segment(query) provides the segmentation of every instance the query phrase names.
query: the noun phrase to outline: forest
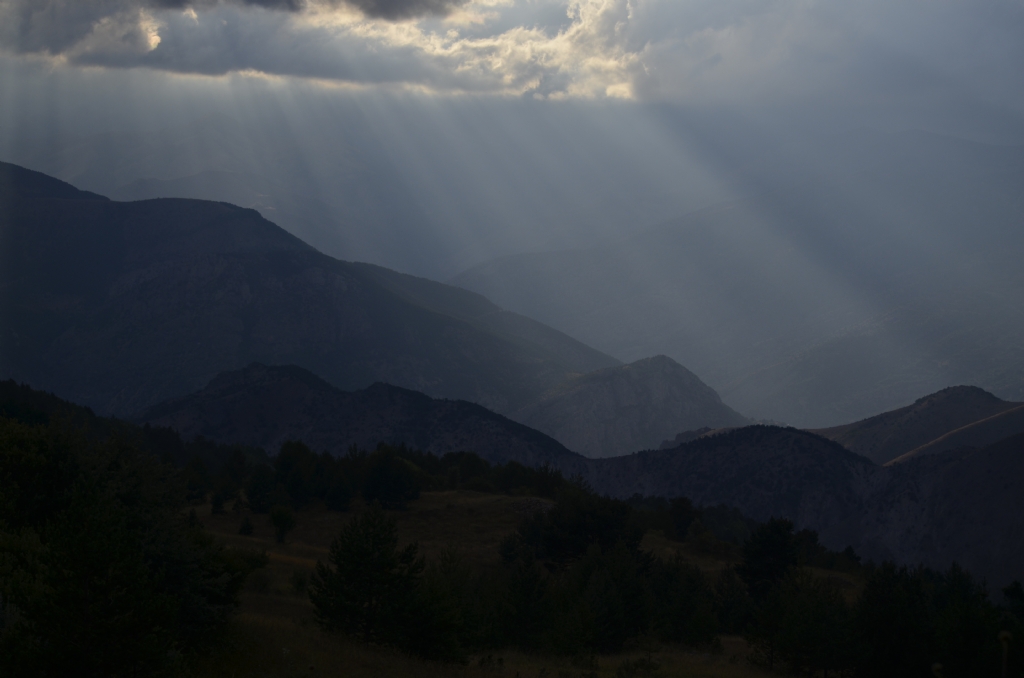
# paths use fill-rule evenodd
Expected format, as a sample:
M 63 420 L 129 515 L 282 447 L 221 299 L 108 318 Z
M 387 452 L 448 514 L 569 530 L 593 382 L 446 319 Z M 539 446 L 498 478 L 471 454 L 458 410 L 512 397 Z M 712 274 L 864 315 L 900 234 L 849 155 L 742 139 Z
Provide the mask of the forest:
M 569 658 L 580 676 L 597 676 L 600 658 L 664 643 L 720 655 L 723 637 L 741 637 L 749 650 L 744 660 L 760 670 L 782 674 L 834 676 L 1022 676 L 1024 595 L 1020 582 L 995 592 L 958 566 L 942 571 L 861 561 L 852 550 L 831 551 L 818 544 L 817 535 L 778 518 L 756 524 L 729 507 L 696 507 L 685 498 L 633 497 L 625 502 L 598 495 L 578 479 L 513 463 L 492 466 L 471 451 L 437 456 L 382 444 L 372 451 L 352 449 L 342 456 L 314 452 L 298 440 L 286 443 L 271 459 L 262 450 L 220 445 L 201 439 L 185 442 L 172 431 L 95 417 L 91 412 L 7 382 L 0 416 L 0 667 L 8 675 L 189 675 L 214 652 L 245 594 L 247 578 L 268 565 L 267 551 L 223 544 L 196 516 L 199 507 L 251 534 L 254 522 L 269 521 L 280 544 L 314 511 L 347 515 L 311 574 L 296 575 L 295 590 L 308 599 L 319 632 L 451 666 L 479 665 L 507 650 Z M 531 507 L 501 539 L 492 562 L 468 557 L 454 544 L 426 558 L 415 541 L 400 542 L 395 521 L 424 495 L 446 492 L 519 497 Z M 733 564 L 716 569 L 644 548 L 649 534 Z M 618 663 L 616 676 L 658 675 L 658 658 L 644 653 Z

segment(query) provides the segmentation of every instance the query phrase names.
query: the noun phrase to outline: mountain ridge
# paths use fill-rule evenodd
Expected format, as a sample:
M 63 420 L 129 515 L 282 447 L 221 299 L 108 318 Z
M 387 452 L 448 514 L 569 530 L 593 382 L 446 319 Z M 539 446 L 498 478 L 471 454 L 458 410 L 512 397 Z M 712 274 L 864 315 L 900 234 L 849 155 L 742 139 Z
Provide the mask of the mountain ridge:
M 919 398 L 912 404 L 852 423 L 825 429 L 814 429 L 813 432 L 841 443 L 849 449 L 864 455 L 879 464 L 889 463 L 915 449 L 923 447 L 952 432 L 1016 408 L 1022 404 L 1002 400 L 982 389 L 972 386 L 953 386 Z M 1008 430 L 1004 434 L 987 438 L 974 446 L 984 446 L 1018 431 Z M 972 444 L 965 437 L 960 444 Z
M 449 302 L 470 306 L 461 315 L 422 305 L 407 290 L 420 284 L 434 298 L 439 284 L 407 276 L 398 284 L 380 269 L 331 259 L 263 218 L 254 210 L 218 203 L 173 198 L 118 203 L 13 165 L 0 164 L 0 184 L 8 208 L 0 215 L 0 312 L 6 321 L 0 332 L 0 371 L 106 413 L 128 414 L 199 388 L 220 372 L 256 361 L 301 364 L 337 385 L 355 389 L 382 380 L 445 397 L 459 397 L 483 403 L 498 411 L 512 411 L 570 374 L 615 365 L 618 361 L 532 320 L 505 312 L 475 293 L 451 289 Z M 483 306 L 490 309 L 494 318 L 480 316 Z

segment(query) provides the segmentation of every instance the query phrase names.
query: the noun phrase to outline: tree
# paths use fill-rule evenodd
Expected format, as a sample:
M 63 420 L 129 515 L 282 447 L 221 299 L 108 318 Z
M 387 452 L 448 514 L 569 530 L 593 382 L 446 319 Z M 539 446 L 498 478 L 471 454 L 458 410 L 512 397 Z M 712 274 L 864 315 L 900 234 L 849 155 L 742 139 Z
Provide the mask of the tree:
M 258 465 L 253 470 L 245 486 L 246 497 L 251 510 L 256 513 L 267 513 L 272 506 L 276 487 L 275 475 L 272 469 L 265 465 Z
M 96 441 L 60 425 L 30 426 L 0 418 L 0 599 L 17 610 L 0 635 L 0 675 L 140 675 L 173 668 L 173 659 L 206 643 L 233 605 L 248 568 L 244 562 L 215 546 L 200 526 L 190 526 L 184 512 L 186 492 L 182 476 L 123 440 L 112 438 Z
M 363 497 L 369 502 L 377 502 L 387 508 L 404 508 L 407 502 L 419 498 L 420 488 L 415 469 L 410 463 L 398 457 L 392 449 L 386 446 L 382 446 L 366 460 L 365 477 L 362 490 Z
M 293 530 L 296 524 L 295 518 L 290 508 L 284 505 L 276 505 L 270 509 L 270 519 L 275 529 L 275 535 L 278 543 L 283 543 L 287 534 Z
M 793 673 L 800 674 L 808 670 L 812 676 L 821 672 L 827 676 L 830 671 L 842 672 L 852 659 L 852 633 L 849 610 L 838 587 L 832 581 L 816 578 L 805 571 L 795 570 L 772 589 L 758 610 L 749 636 L 770 667 L 779 662 L 784 662 Z
M 743 547 L 743 562 L 737 569 L 739 575 L 747 585 L 751 596 L 756 601 L 764 600 L 775 585 L 783 580 L 797 564 L 799 556 L 793 534 L 793 522 L 786 520 L 773 518 L 755 529 Z
M 862 650 L 858 653 L 859 673 L 882 678 L 924 678 L 930 674 L 930 666 L 936 660 L 931 655 L 930 645 L 933 618 L 922 572 L 884 563 L 870 575 L 856 608 L 855 622 Z
M 685 497 L 677 497 L 671 501 L 669 509 L 673 529 L 677 539 L 681 540 L 685 538 L 692 523 L 696 520 L 700 518 L 700 512 L 693 506 L 691 501 Z
M 298 509 L 303 507 L 315 493 L 314 482 L 319 459 L 302 441 L 286 441 L 282 445 L 274 463 L 277 484 L 285 488 L 290 498 L 292 506 Z
M 319 561 L 308 585 L 317 623 L 325 629 L 345 632 L 372 641 L 403 645 L 403 636 L 407 633 L 411 607 L 417 596 L 417 580 L 424 569 L 424 562 L 418 555 L 418 545 L 410 544 L 402 549 L 398 548 L 395 521 L 387 516 L 377 503 L 357 516 L 345 527 L 331 544 L 327 562 Z

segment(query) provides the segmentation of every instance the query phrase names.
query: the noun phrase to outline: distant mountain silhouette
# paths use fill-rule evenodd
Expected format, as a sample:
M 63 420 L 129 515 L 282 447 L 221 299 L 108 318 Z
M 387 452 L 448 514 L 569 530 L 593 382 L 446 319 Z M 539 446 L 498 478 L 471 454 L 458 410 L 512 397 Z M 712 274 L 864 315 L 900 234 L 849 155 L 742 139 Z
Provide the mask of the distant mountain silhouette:
M 742 170 L 766 180 L 746 197 L 690 213 L 614 241 L 562 251 L 506 255 L 474 266 L 452 278 L 453 283 L 481 293 L 501 306 L 539 320 L 626 361 L 663 353 L 687 366 L 737 410 L 751 417 L 816 428 L 853 421 L 895 408 L 949 385 L 974 383 L 1005 398 L 1024 401 L 1024 356 L 1019 349 L 1024 331 L 1024 275 L 1018 257 L 1024 246 L 1024 203 L 1019 199 L 1024 179 L 1024 148 L 999 148 L 920 133 L 880 134 L 865 132 L 847 134 L 817 149 L 825 163 L 808 174 L 790 177 L 770 153 Z
M 550 437 L 472 403 L 458 400 L 439 400 L 411 390 L 380 383 L 355 392 L 341 391 L 300 367 L 252 364 L 244 369 L 222 373 L 201 390 L 186 397 L 156 406 L 135 417 L 137 422 L 173 428 L 187 440 L 200 436 L 219 442 L 261 447 L 273 455 L 286 440 L 301 440 L 315 450 L 343 456 L 353 444 L 361 450 L 373 450 L 378 443 L 402 444 L 440 456 L 448 452 L 473 451 L 494 464 L 515 461 L 531 466 L 548 465 L 579 473 L 586 461 Z
M 1020 407 L 1022 403 L 1007 402 L 977 387 L 959 386 L 944 389 L 919 399 L 911 405 L 846 425 L 812 431 L 867 457 L 878 464 L 884 464 L 963 428 L 962 434 L 941 446 L 932 447 L 932 451 L 943 451 L 960 445 L 982 447 L 1024 430 L 1024 419 L 998 419 L 981 428 L 967 430 L 974 424 Z
M 537 322 L 502 310 L 474 293 L 372 266 L 338 261 L 320 253 L 252 211 L 221 203 L 170 198 L 121 204 L 14 165 L 0 163 L 0 375 L 19 379 L 106 413 L 125 415 L 201 388 L 218 373 L 255 362 L 301 365 L 340 387 L 356 389 L 381 380 L 438 396 L 471 400 L 505 412 L 516 411 L 570 375 L 616 365 L 617 361 Z
M 681 431 L 702 427 L 716 428 L 745 425 L 750 421 L 722 403 L 717 393 L 685 368 L 666 356 L 656 356 L 621 366 L 613 367 L 570 378 L 544 394 L 540 399 L 514 414 L 514 418 L 559 440 L 570 449 L 592 458 L 615 456 L 637 450 L 657 447 L 661 441 Z

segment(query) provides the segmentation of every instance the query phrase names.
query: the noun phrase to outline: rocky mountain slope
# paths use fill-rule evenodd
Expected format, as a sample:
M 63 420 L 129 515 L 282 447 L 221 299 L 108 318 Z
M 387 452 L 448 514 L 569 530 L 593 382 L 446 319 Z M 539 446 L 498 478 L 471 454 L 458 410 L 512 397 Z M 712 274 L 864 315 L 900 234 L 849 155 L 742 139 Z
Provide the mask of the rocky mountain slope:
M 980 388 L 968 386 L 958 386 L 944 389 L 919 399 L 911 405 L 846 425 L 812 431 L 837 442 L 850 450 L 867 457 L 878 464 L 884 464 L 952 432 L 1016 408 L 1022 404 L 1002 400 Z M 1024 430 L 1023 421 L 1019 429 L 1003 428 L 987 436 L 973 438 L 966 430 L 957 439 L 957 445 L 980 447 Z M 945 445 L 942 450 L 953 448 Z
M 661 441 L 682 431 L 703 427 L 718 428 L 748 424 L 747 419 L 722 403 L 717 393 L 685 368 L 666 356 L 657 356 L 573 377 L 546 392 L 540 399 L 515 413 L 515 419 L 557 439 L 570 449 L 592 458 L 615 456 L 638 450 L 657 447 Z
M 570 375 L 616 365 L 617 361 L 537 322 L 500 309 L 477 294 L 370 266 L 339 261 L 321 254 L 252 211 L 223 203 L 173 199 L 118 203 L 10 164 L 0 164 L 0 367 L 0 375 L 25 381 L 105 413 L 126 414 L 201 388 L 219 372 L 258 362 L 301 365 L 340 387 L 354 389 L 382 380 L 437 396 L 469 399 L 503 412 L 516 411 Z
M 352 445 L 362 450 L 373 450 L 379 443 L 402 444 L 438 455 L 460 451 L 472 451 L 495 464 L 513 460 L 531 466 L 550 465 L 579 473 L 586 461 L 551 438 L 475 404 L 463 401 L 433 399 L 421 393 L 380 383 L 355 392 L 341 391 L 300 367 L 251 365 L 243 369 L 220 374 L 199 392 L 152 408 L 134 418 L 140 423 L 173 428 L 188 440 L 200 435 L 217 442 L 262 447 L 273 455 L 286 440 L 301 440 L 315 450 L 343 456 Z

